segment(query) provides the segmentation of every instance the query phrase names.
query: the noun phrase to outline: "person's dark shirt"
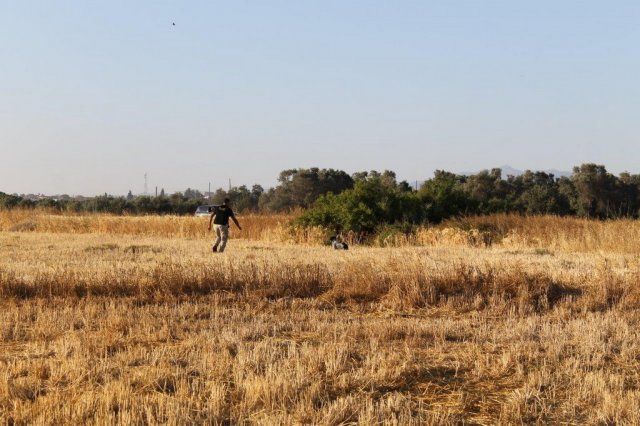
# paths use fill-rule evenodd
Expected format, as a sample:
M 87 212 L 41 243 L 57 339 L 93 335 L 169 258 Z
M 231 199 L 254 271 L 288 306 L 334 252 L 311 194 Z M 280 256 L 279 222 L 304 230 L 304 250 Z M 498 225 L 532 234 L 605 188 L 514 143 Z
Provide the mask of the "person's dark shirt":
M 219 225 L 229 225 L 229 218 L 235 215 L 234 214 L 231 208 L 225 205 L 220 205 L 217 210 L 214 218 L 213 223 Z

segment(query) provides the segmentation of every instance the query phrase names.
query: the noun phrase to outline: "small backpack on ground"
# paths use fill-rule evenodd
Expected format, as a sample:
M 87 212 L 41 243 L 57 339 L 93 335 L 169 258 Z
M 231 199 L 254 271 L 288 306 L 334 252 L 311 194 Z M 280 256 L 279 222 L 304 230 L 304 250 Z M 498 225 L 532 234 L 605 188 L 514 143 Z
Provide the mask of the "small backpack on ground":
M 348 245 L 347 243 L 340 240 L 339 240 L 337 236 L 332 236 L 330 239 L 332 248 L 336 250 L 348 250 Z

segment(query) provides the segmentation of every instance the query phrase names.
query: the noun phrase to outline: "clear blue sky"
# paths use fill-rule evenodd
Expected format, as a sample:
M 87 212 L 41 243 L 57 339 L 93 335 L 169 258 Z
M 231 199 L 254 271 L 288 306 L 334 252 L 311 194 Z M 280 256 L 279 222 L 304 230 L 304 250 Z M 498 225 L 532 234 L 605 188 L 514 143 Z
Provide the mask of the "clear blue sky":
M 163 186 L 167 191 L 226 186 L 229 178 L 236 184 L 272 186 L 282 169 L 315 166 L 353 171 L 390 169 L 409 181 L 431 177 L 434 170 L 473 171 L 508 164 L 519 169 L 569 169 L 584 162 L 602 163 L 611 171 L 640 173 L 640 1 L 480 1 L 301 1 L 0 1 L 0 191 L 15 193 L 122 194 L 143 192 L 145 171 L 149 173 L 149 190 Z

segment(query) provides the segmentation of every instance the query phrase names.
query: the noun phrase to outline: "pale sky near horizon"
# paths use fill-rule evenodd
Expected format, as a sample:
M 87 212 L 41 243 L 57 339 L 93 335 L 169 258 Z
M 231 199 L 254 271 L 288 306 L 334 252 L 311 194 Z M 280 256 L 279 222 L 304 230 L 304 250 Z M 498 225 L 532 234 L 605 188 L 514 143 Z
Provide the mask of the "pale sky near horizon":
M 329 0 L 317 1 L 0 1 L 0 153 L 0 192 L 84 195 L 142 193 L 146 171 L 150 193 L 158 186 L 170 193 L 191 187 L 201 190 L 239 184 L 273 186 L 281 169 L 315 166 L 353 171 L 390 169 L 409 181 L 428 179 L 436 168 L 456 172 L 488 169 L 506 164 L 519 169 L 568 169 L 589 161 L 605 165 L 609 171 L 639 173 L 640 93 L 640 1 L 372 1 Z

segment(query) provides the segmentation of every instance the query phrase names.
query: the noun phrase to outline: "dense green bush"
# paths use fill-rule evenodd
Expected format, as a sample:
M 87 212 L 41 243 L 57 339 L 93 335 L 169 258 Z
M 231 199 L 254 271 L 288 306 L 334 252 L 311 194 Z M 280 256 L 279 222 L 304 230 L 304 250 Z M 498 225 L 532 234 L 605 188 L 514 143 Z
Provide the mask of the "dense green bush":
M 371 233 L 382 224 L 409 223 L 420 223 L 426 218 L 425 207 L 416 194 L 412 192 L 405 191 L 393 181 L 388 182 L 378 176 L 370 178 L 358 180 L 353 188 L 344 191 L 337 195 L 330 193 L 319 198 L 311 209 L 306 210 L 297 222 L 307 226 L 322 226 L 335 229 L 337 232 L 348 231 L 359 233 Z

